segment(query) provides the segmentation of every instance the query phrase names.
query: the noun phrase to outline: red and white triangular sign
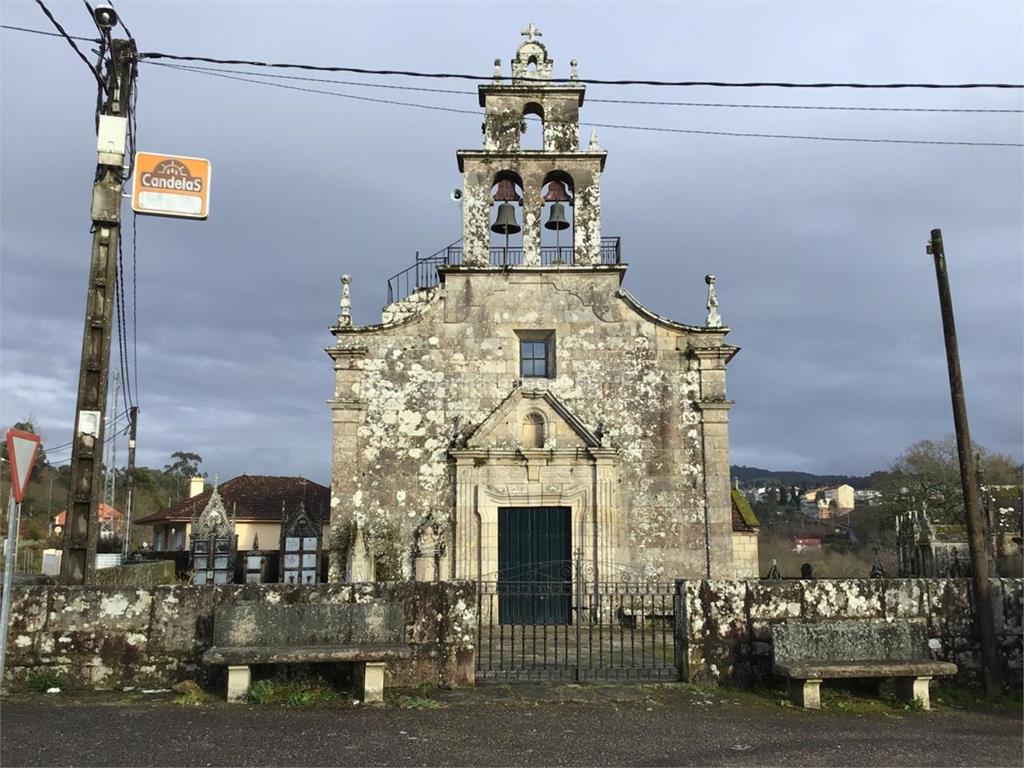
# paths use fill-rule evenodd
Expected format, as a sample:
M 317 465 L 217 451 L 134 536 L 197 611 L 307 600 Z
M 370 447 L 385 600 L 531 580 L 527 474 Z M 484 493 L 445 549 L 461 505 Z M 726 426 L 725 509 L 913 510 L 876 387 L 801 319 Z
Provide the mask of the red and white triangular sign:
M 21 503 L 40 447 L 40 436 L 31 433 L 9 428 L 6 439 L 8 451 L 8 460 L 11 469 L 12 489 L 16 503 Z

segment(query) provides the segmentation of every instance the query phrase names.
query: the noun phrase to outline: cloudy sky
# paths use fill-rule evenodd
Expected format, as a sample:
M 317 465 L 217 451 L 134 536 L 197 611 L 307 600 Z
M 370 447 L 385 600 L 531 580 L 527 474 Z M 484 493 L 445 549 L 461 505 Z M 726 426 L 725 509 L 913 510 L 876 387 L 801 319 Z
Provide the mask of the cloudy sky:
M 729 368 L 733 462 L 775 469 L 867 473 L 886 464 L 912 442 L 953 431 L 933 264 L 923 249 L 931 227 L 944 229 L 974 440 L 1021 458 L 1024 327 L 1024 157 L 1020 148 L 836 142 L 599 130 L 609 158 L 603 181 L 603 232 L 622 236 L 629 289 L 653 310 L 685 322 L 703 322 L 705 272 L 717 273 L 721 311 L 741 351 Z M 139 463 L 162 466 L 175 449 L 200 452 L 211 477 L 247 472 L 329 478 L 331 363 L 323 351 L 337 310 L 339 274 L 351 272 L 355 321 L 378 320 L 387 277 L 460 236 L 459 210 L 447 195 L 460 181 L 453 152 L 481 146 L 479 117 L 298 92 L 150 66 L 141 66 L 138 107 L 139 149 L 211 158 L 214 167 L 209 221 L 137 220 Z M 973 2 L 451 3 L 121 2 L 117 4 L 143 51 L 388 69 L 490 73 L 494 57 L 509 61 L 529 21 L 539 24 L 559 76 L 578 58 L 581 76 L 599 78 L 902 82 L 1023 81 L 1022 4 Z M 0 193 L 0 424 L 34 416 L 50 446 L 71 437 L 90 243 L 89 202 L 94 163 L 94 86 L 84 65 L 62 40 L 5 30 L 0 32 Z M 950 141 L 1024 142 L 1021 114 L 755 109 L 587 103 L 582 121 L 717 131 Z M 1021 90 L 889 91 L 590 87 L 591 98 L 829 106 L 1024 109 Z M 322 75 L 334 79 L 467 90 L 466 94 L 423 93 L 321 83 L 305 84 L 341 93 L 474 110 L 472 83 Z M 3 24 L 51 29 L 34 1 L 4 0 Z M 81 2 L 47 3 L 72 34 L 95 34 Z

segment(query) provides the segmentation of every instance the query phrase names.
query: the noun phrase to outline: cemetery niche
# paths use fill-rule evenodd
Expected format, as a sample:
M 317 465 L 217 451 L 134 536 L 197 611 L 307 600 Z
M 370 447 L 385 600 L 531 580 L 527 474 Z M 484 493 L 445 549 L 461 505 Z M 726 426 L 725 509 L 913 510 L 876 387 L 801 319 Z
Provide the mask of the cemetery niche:
M 258 534 L 254 535 L 252 550 L 245 554 L 245 566 L 244 583 L 249 584 L 258 584 L 266 581 L 266 556 L 260 551 Z
M 197 518 L 191 522 L 190 550 L 192 573 L 192 583 L 196 585 L 216 585 L 232 583 L 235 551 L 235 541 L 234 522 L 230 517 L 215 486 L 209 501 Z
M 279 565 L 281 582 L 287 584 L 313 585 L 319 582 L 319 570 L 322 542 L 322 524 L 319 514 L 313 516 L 306 510 L 304 501 L 290 512 L 282 506 L 282 516 Z

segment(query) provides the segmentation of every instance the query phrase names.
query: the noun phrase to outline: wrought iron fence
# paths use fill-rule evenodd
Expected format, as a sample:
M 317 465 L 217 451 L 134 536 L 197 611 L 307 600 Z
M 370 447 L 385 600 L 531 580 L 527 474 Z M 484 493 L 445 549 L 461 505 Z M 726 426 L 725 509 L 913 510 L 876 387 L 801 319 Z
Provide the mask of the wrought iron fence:
M 648 582 L 586 582 L 578 576 L 575 580 L 535 582 L 502 580 L 479 583 L 477 654 L 477 676 L 482 679 L 507 680 L 678 680 L 675 646 L 676 593 L 674 583 Z
M 421 257 L 417 254 L 414 264 L 389 278 L 387 282 L 387 304 L 399 301 L 419 291 L 431 289 L 441 283 L 437 267 L 464 264 L 463 250 L 460 239 L 428 256 Z M 575 262 L 575 249 L 571 246 L 545 246 L 540 249 L 540 266 L 573 266 Z M 523 262 L 523 248 L 518 246 L 490 248 L 489 257 L 491 266 L 521 266 Z M 602 237 L 600 245 L 600 263 L 604 265 L 616 265 L 621 263 L 621 237 Z

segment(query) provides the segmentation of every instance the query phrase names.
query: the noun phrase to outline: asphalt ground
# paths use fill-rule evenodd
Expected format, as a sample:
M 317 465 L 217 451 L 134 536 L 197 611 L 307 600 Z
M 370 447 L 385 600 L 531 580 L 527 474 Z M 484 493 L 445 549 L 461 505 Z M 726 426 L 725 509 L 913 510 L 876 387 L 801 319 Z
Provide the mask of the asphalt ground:
M 937 704 L 933 712 L 910 711 L 891 701 L 834 697 L 822 711 L 805 711 L 786 705 L 778 694 L 699 689 L 679 684 L 639 686 L 509 686 L 483 685 L 471 690 L 393 695 L 385 707 L 369 707 L 342 702 L 302 707 L 214 703 L 182 704 L 177 696 L 14 696 L 0 702 L 0 763 L 4 766 L 457 766 L 610 765 L 823 766 L 1024 766 L 1021 705 Z

